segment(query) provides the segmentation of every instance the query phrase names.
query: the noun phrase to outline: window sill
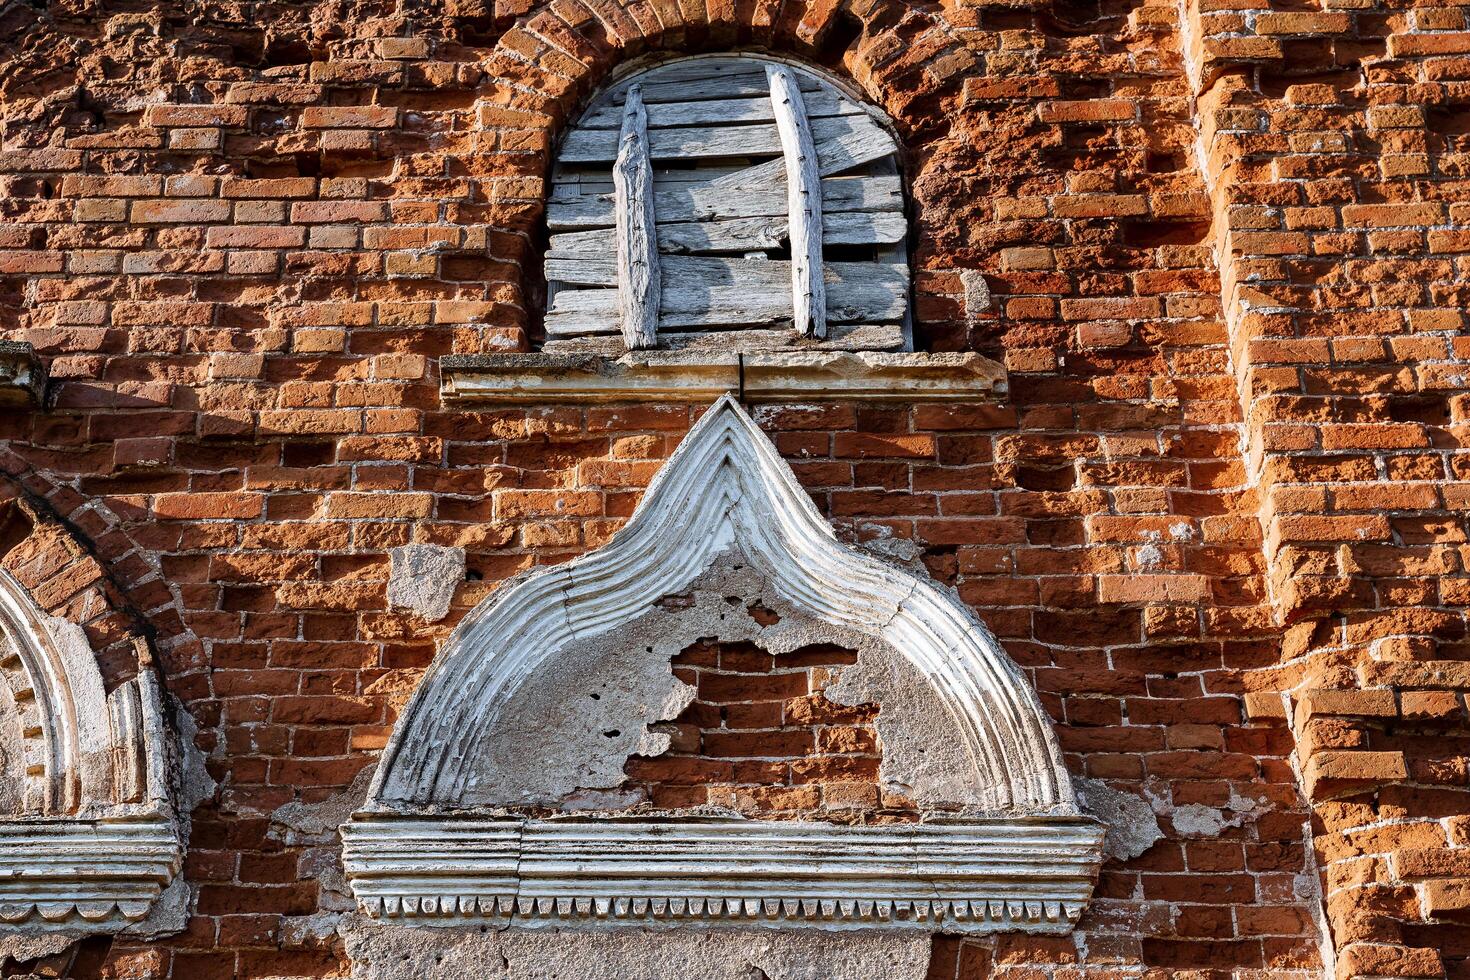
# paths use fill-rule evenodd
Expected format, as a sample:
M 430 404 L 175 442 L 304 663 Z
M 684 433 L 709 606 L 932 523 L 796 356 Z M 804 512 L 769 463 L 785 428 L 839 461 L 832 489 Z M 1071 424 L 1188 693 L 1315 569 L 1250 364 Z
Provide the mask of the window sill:
M 974 353 L 872 353 L 789 351 L 736 353 L 697 351 L 639 351 L 618 356 L 560 353 L 453 355 L 441 358 L 442 394 L 447 404 L 528 404 L 553 402 L 710 401 L 729 391 L 750 403 L 850 399 L 869 401 L 984 401 L 1002 398 L 1008 391 L 1006 369 L 998 362 Z

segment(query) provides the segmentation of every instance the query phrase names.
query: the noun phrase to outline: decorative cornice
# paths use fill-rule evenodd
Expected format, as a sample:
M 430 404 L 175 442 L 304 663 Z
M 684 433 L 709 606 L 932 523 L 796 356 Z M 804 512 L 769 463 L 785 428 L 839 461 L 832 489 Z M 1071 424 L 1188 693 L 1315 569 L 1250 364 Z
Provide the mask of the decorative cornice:
M 32 922 L 52 929 L 66 927 L 100 928 L 117 927 L 142 918 L 181 866 L 181 850 L 171 822 L 156 818 L 143 820 L 35 821 L 0 823 L 0 932 L 9 927 L 29 928 Z
M 617 357 L 586 353 L 452 355 L 440 359 L 444 400 L 457 404 L 524 404 L 550 402 L 674 401 L 704 402 L 732 392 L 750 403 L 850 399 L 867 401 L 973 401 L 994 399 L 1007 393 L 1006 372 L 999 363 L 974 353 L 873 353 L 801 351 L 726 352 L 702 351 L 641 351 Z
M 370 817 L 344 827 L 344 866 L 361 907 L 371 916 L 444 925 L 487 919 L 531 925 L 605 921 L 633 924 L 725 923 L 746 926 L 884 927 L 967 933 L 1005 931 L 1064 932 L 1073 927 L 1091 893 L 1103 830 L 1094 822 L 1076 818 L 971 821 L 856 827 L 817 823 L 715 819 L 662 822 L 632 820 L 512 821 Z
M 25 405 L 34 406 L 42 404 L 46 379 L 46 372 L 44 366 L 35 355 L 33 346 L 28 343 L 0 340 L 0 405 L 7 406 Z
M 1019 669 L 954 593 L 839 542 L 785 462 L 737 401 L 725 395 L 706 411 L 650 485 L 629 523 L 602 549 L 509 582 L 467 616 L 436 659 L 398 720 L 361 811 L 343 828 L 345 864 L 354 893 L 371 915 L 435 920 L 499 916 L 529 922 L 571 919 L 647 922 L 701 920 L 831 927 L 896 926 L 963 931 L 1066 931 L 1089 897 L 1101 850 L 1101 829 L 1080 816 L 1049 719 Z M 880 641 L 929 681 L 935 708 L 952 718 L 968 764 L 959 775 L 971 796 L 965 820 L 853 827 L 813 823 L 708 819 L 692 812 L 657 821 L 610 815 L 563 821 L 487 819 L 488 808 L 509 802 L 477 787 L 476 762 L 491 750 L 488 734 L 528 680 L 575 643 L 604 636 L 639 619 L 660 596 L 678 594 L 733 550 L 777 597 L 806 617 Z

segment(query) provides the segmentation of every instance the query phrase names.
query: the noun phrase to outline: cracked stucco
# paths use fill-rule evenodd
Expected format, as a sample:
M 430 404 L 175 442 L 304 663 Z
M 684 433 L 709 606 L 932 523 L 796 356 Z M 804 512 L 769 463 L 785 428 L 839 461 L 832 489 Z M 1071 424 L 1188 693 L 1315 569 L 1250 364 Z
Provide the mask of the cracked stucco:
M 813 619 L 782 599 L 735 549 L 721 555 L 677 601 L 655 602 L 645 614 L 611 632 L 569 644 L 517 689 L 482 741 L 483 753 L 474 762 L 466 802 L 484 806 L 551 806 L 566 810 L 624 810 L 643 801 L 637 794 L 622 790 L 625 763 L 631 755 L 657 756 L 668 750 L 669 736 L 656 730 L 657 723 L 675 719 L 695 693 L 671 674 L 670 659 L 699 640 L 750 641 L 777 656 L 810 644 L 831 643 L 858 651 L 858 663 L 843 670 L 827 696 L 846 706 L 876 701 L 881 707 L 875 725 L 885 751 L 880 776 L 885 788 L 909 797 L 921 806 L 979 806 L 983 789 L 957 723 L 917 667 L 881 641 Z M 757 605 L 776 612 L 780 620 L 760 622 L 748 611 Z
M 466 571 L 464 549 L 427 544 L 410 544 L 390 550 L 391 568 L 387 596 L 392 608 L 410 610 L 428 622 L 437 622 L 447 617 L 457 587 L 464 580 Z
M 1104 824 L 1105 832 L 1103 853 L 1107 859 L 1125 861 L 1143 854 L 1164 836 L 1149 801 L 1137 795 L 1116 790 L 1101 780 L 1074 776 L 1073 785 L 1081 810 Z
M 353 964 L 352 980 L 460 980 L 733 980 L 923 980 L 930 955 L 929 936 L 877 931 L 841 933 L 795 930 L 781 932 L 736 930 L 582 931 L 500 931 L 486 927 L 450 928 L 383 926 L 356 915 L 345 917 L 339 930 Z

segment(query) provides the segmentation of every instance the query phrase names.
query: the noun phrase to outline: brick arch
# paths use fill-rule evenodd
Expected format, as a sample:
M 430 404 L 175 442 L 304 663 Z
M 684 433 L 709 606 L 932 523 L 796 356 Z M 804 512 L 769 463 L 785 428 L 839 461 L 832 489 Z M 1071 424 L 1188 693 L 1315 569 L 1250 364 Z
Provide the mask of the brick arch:
M 54 506 L 69 499 L 60 487 L 32 469 L 17 474 L 9 467 L 0 472 L 0 682 L 8 687 L 22 722 L 25 783 L 23 815 L 93 815 L 102 807 L 163 799 L 167 791 L 160 781 L 164 748 L 158 713 L 158 684 L 150 647 L 150 631 L 75 521 L 86 517 L 79 509 L 61 516 Z
M 783 4 L 704 5 L 693 11 L 670 0 L 605 0 L 587 5 L 557 5 L 542 8 L 504 33 L 483 68 L 500 83 L 492 86 L 491 103 L 542 115 L 553 130 L 559 129 L 616 68 L 628 60 L 656 53 L 693 54 L 752 49 L 793 56 L 835 69 L 853 81 L 867 99 L 900 120 L 920 87 L 928 97 L 959 87 L 959 72 L 941 65 L 964 44 L 949 25 L 929 12 L 896 0 L 841 0 L 835 4 L 796 0 Z M 931 80 L 928 86 L 896 85 L 895 80 L 927 70 Z
M 889 117 L 904 144 L 915 145 L 915 133 L 947 132 L 956 116 L 942 107 L 959 101 L 964 69 L 975 60 L 958 35 L 941 17 L 902 0 L 840 0 L 834 3 L 807 0 L 688 5 L 669 0 L 605 0 L 587 3 L 544 6 L 506 31 L 481 67 L 491 81 L 480 92 L 478 124 L 488 167 L 517 170 L 520 196 L 508 223 L 518 234 L 518 309 L 527 310 L 541 305 L 531 301 L 539 286 L 540 241 L 546 196 L 557 139 L 592 97 L 627 63 L 661 54 L 678 55 L 752 51 L 791 57 L 834 73 Z
M 177 598 L 169 590 L 155 556 L 137 542 L 133 532 L 106 504 L 86 497 L 33 466 L 12 450 L 0 448 L 0 547 L 7 546 L 0 562 L 23 584 L 41 610 L 84 627 L 109 690 L 153 665 L 157 653 L 169 675 L 200 661 L 201 643 L 184 621 Z M 4 520 L 8 514 L 19 515 L 19 520 Z

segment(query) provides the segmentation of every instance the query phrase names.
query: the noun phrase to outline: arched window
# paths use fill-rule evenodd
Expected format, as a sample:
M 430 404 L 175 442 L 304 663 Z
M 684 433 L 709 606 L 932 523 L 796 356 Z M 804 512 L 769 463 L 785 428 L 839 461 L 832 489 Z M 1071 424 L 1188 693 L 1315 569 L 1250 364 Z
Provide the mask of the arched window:
M 908 350 L 909 279 L 905 246 L 906 224 L 896 141 L 873 111 L 815 72 L 768 58 L 743 54 L 686 58 L 638 71 L 605 90 L 567 132 L 559 149 L 546 212 L 550 237 L 545 266 L 549 294 L 545 321 L 547 349 L 676 348 L 704 342 L 735 350 L 806 346 L 843 350 Z

